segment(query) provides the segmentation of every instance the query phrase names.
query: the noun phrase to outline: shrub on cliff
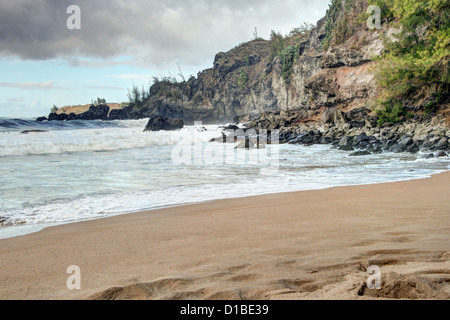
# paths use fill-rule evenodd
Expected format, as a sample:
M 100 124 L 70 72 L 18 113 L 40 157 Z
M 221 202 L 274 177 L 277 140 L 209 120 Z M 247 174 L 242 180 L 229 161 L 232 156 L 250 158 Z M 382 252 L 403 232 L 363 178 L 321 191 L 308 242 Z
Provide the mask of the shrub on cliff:
M 407 112 L 401 101 L 396 100 L 392 99 L 390 100 L 381 102 L 382 107 L 377 110 L 378 122 L 377 121 L 378 126 L 382 126 L 385 122 L 394 123 L 400 122 L 403 119 L 409 118 L 413 115 Z
M 283 79 L 287 82 L 289 82 L 292 71 L 292 69 L 295 63 L 296 63 L 300 56 L 300 43 L 295 44 L 297 45 L 291 45 L 282 50 L 279 56 L 280 56 L 280 60 L 282 65 L 282 73 Z
M 277 56 L 284 50 L 285 46 L 285 40 L 282 34 L 273 30 L 272 29 L 270 37 L 271 45 L 270 56 L 270 60 L 272 60 Z
M 248 79 L 249 81 L 246 71 L 242 70 L 241 69 L 237 76 L 237 85 L 242 89 L 240 90 L 245 90 L 246 86 L 247 88 Z
M 50 113 L 55 113 L 60 109 L 56 106 L 54 104 L 50 111 Z
M 435 97 L 448 92 L 450 79 L 449 69 L 450 53 L 450 3 L 445 0 L 433 0 L 429 1 L 415 0 L 391 0 L 387 1 L 371 0 L 369 4 L 383 5 L 382 10 L 386 17 L 394 20 L 394 25 L 402 31 L 397 36 L 396 41 L 386 43 L 387 51 L 378 63 L 376 75 L 379 84 L 382 90 L 382 101 L 388 101 L 395 99 L 417 101 L 421 99 Z
M 358 28 L 363 25 L 364 19 L 361 19 L 361 15 L 365 10 L 366 0 L 331 0 L 325 16 L 325 34 L 322 43 L 323 50 L 328 50 L 330 47 L 344 43 L 347 39 L 351 37 Z

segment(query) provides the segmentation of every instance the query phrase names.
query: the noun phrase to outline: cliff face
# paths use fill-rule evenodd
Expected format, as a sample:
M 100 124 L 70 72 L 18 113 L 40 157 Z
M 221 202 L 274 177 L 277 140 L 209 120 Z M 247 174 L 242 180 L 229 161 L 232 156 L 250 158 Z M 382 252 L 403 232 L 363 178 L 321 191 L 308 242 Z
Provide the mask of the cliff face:
M 255 40 L 241 45 L 225 53 L 216 54 L 213 68 L 200 72 L 197 77 L 182 83 L 159 82 L 152 86 L 151 95 L 140 108 L 134 107 L 134 112 L 147 117 L 158 116 L 181 118 L 188 123 L 195 121 L 212 122 L 230 122 L 237 116 L 248 115 L 255 117 L 266 111 L 297 110 L 298 120 L 303 121 L 318 119 L 327 108 L 334 107 L 344 110 L 365 106 L 369 107 L 377 95 L 376 84 L 371 70 L 373 57 L 380 54 L 383 48 L 380 36 L 389 30 L 373 31 L 362 25 L 347 39 L 341 44 L 332 46 L 327 52 L 323 48 L 323 40 L 326 35 L 326 19 L 322 19 L 312 31 L 301 34 L 287 40 L 295 50 L 296 58 L 291 68 L 289 77 L 284 76 L 282 57 L 271 55 L 271 41 Z M 357 13 L 361 13 L 366 8 L 363 1 L 361 6 L 357 8 Z
M 272 75 L 273 64 L 269 62 L 270 42 L 266 41 L 252 41 L 233 49 L 226 53 L 220 53 L 216 55 L 213 68 L 205 70 L 198 74 L 197 78 L 191 78 L 187 82 L 177 83 L 160 82 L 153 85 L 151 89 L 151 96 L 143 103 L 141 110 L 148 116 L 160 115 L 175 118 L 181 118 L 187 122 L 201 121 L 205 123 L 214 122 L 225 122 L 232 121 L 235 116 L 247 114 L 256 115 L 269 110 L 274 111 L 279 108 L 278 94 L 274 90 Z
M 135 105 L 122 109 L 111 110 L 108 117 L 109 120 L 148 118 L 159 116 L 182 119 L 187 125 L 199 120 L 205 123 L 224 123 L 233 121 L 237 117 L 249 115 L 253 119 L 260 117 L 265 118 L 266 113 L 290 114 L 292 124 L 303 123 L 320 120 L 335 111 L 348 112 L 356 108 L 366 108 L 373 114 L 374 103 L 380 94 L 374 74 L 377 62 L 373 60 L 385 51 L 383 39 L 395 39 L 394 34 L 400 32 L 384 22 L 380 30 L 368 28 L 365 18 L 361 18 L 366 12 L 368 5 L 367 0 L 332 0 L 326 15 L 312 30 L 304 31 L 283 39 L 283 50 L 274 50 L 275 40 L 255 40 L 240 45 L 225 53 L 218 53 L 214 60 L 213 68 L 199 72 L 197 76 L 181 83 L 157 82 L 150 88 L 150 96 L 139 105 Z M 446 107 L 443 112 L 449 121 L 450 117 L 450 108 Z M 423 106 L 431 101 L 423 101 Z

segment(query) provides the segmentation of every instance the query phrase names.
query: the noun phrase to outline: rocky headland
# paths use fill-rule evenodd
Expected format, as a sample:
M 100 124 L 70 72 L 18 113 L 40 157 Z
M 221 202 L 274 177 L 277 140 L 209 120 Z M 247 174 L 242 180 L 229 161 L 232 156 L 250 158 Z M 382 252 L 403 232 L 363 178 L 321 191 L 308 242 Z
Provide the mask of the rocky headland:
M 392 17 L 383 20 L 380 29 L 369 29 L 365 20 L 361 18 L 366 12 L 369 2 L 365 0 L 332 0 L 326 15 L 314 28 L 302 30 L 285 37 L 273 32 L 270 40 L 257 39 L 239 45 L 227 52 L 220 52 L 215 57 L 212 68 L 203 71 L 183 82 L 161 81 L 154 83 L 150 89 L 150 96 L 141 103 L 111 110 L 104 106 L 93 106 L 84 114 L 51 114 L 47 120 L 97 119 L 102 120 L 118 120 L 163 117 L 170 119 L 180 119 L 188 125 L 201 120 L 204 124 L 219 123 L 245 123 L 246 128 L 263 129 L 278 129 L 280 133 L 280 143 L 302 144 L 325 143 L 363 155 L 369 152 L 391 151 L 396 152 L 416 152 L 420 150 L 449 152 L 450 124 L 450 107 L 448 90 L 431 90 L 435 84 L 415 90 L 433 93 L 402 97 L 400 106 L 384 106 L 391 114 L 381 112 L 380 102 L 383 93 L 376 76 L 380 57 L 389 50 L 388 42 L 395 42 L 400 32 Z M 425 33 L 417 29 L 418 36 Z

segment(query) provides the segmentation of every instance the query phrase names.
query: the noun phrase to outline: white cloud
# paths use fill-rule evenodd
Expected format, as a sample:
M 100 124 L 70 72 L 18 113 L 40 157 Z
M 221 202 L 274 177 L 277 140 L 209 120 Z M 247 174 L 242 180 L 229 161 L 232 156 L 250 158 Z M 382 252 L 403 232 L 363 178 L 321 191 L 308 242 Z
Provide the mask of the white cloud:
M 107 76 L 110 78 L 122 80 L 151 80 L 153 76 L 148 74 L 115 74 Z
M 282 0 L 278 1 L 260 0 L 243 1 L 239 0 L 129 0 L 125 2 L 120 0 L 79 0 L 75 2 L 81 9 L 81 30 L 70 30 L 66 29 L 67 7 L 72 4 L 73 0 L 20 0 L 20 1 L 0 1 L 0 55 L 18 56 L 24 59 L 40 60 L 65 57 L 67 63 L 73 66 L 101 66 L 102 62 L 85 60 L 82 58 L 98 58 L 108 66 L 131 62 L 118 62 L 113 58 L 124 55 L 134 57 L 131 63 L 153 69 L 164 70 L 168 65 L 171 70 L 176 60 L 182 67 L 211 64 L 215 53 L 228 50 L 242 42 L 251 40 L 254 27 L 257 27 L 259 35 L 267 38 L 272 29 L 288 33 L 290 29 L 297 26 L 304 21 L 315 22 L 324 15 L 330 0 Z
M 10 103 L 15 103 L 24 101 L 25 100 L 21 97 L 12 97 L 8 98 L 7 102 Z
M 4 87 L 17 88 L 27 90 L 44 90 L 57 89 L 61 89 L 63 88 L 54 86 L 54 82 L 52 81 L 47 81 L 45 82 L 30 82 L 16 83 L 4 82 L 0 82 L 0 87 Z

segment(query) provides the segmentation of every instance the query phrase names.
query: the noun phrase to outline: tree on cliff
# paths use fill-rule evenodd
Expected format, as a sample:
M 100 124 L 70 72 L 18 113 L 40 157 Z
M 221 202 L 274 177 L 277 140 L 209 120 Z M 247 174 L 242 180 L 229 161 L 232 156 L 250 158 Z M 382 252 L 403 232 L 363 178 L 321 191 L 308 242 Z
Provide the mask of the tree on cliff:
M 141 103 L 141 93 L 138 87 L 133 84 L 133 85 L 131 89 L 132 90 L 128 89 L 128 98 L 129 102 L 133 104 L 138 105 Z

